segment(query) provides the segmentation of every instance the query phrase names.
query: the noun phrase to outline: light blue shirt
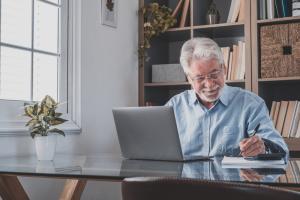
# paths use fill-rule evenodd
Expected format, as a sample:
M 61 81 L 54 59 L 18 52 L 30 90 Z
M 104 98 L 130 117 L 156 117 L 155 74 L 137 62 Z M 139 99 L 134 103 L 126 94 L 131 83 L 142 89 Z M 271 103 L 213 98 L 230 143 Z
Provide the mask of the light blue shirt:
M 223 155 L 236 156 L 240 153 L 239 143 L 242 139 L 247 137 L 252 134 L 256 126 L 260 124 L 259 128 L 256 134 L 271 144 L 273 150 L 288 153 L 288 149 L 283 139 L 275 128 L 272 121 L 269 116 L 264 100 L 255 94 L 237 87 L 231 87 L 226 85 L 223 88 L 219 99 L 212 108 L 208 109 L 199 102 L 197 98 L 194 90 L 187 90 L 173 97 L 167 102 L 166 106 L 173 106 L 178 130 L 183 153 L 185 156 L 198 155 L 223 156 Z

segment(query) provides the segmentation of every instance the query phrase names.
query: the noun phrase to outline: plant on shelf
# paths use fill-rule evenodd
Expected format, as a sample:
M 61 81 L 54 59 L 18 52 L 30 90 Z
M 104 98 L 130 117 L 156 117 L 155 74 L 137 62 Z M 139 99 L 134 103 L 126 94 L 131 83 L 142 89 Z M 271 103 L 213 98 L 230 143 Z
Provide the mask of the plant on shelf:
M 144 22 L 143 26 L 144 30 L 144 38 L 143 42 L 139 45 L 139 57 L 140 61 L 143 61 L 141 63 L 148 60 L 150 58 L 147 56 L 146 49 L 150 48 L 151 47 L 150 42 L 153 37 L 158 35 L 164 32 L 169 28 L 176 24 L 176 20 L 172 15 L 172 9 L 169 8 L 164 5 L 160 5 L 157 3 L 151 3 L 146 6 L 141 8 L 140 11 L 142 14 L 144 18 Z
M 41 136 L 48 136 L 48 134 L 53 133 L 57 133 L 62 135 L 65 136 L 65 133 L 61 130 L 57 128 L 52 128 L 52 126 L 55 126 L 63 123 L 67 121 L 67 120 L 59 117 L 63 114 L 56 111 L 58 104 L 53 98 L 47 95 L 46 95 L 43 100 L 39 103 L 39 102 L 32 104 L 25 104 L 24 109 L 25 114 L 24 115 L 31 118 L 26 124 L 29 128 L 32 139 L 38 135 Z

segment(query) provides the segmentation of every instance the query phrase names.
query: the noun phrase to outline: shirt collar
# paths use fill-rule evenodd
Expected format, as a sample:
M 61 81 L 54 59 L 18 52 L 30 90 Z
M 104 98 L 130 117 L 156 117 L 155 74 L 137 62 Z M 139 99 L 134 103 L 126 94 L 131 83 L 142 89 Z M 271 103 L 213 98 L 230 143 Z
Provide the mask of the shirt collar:
M 230 100 L 230 95 L 229 88 L 225 83 L 224 86 L 222 89 L 220 98 L 219 98 L 222 103 L 226 106 L 228 105 Z
M 221 97 L 220 95 L 219 101 L 226 106 L 229 104 L 230 97 L 229 90 L 228 86 L 225 84 L 221 91 Z M 196 92 L 193 89 L 189 91 L 189 101 L 190 105 L 196 105 L 194 104 L 199 103 L 198 101 Z

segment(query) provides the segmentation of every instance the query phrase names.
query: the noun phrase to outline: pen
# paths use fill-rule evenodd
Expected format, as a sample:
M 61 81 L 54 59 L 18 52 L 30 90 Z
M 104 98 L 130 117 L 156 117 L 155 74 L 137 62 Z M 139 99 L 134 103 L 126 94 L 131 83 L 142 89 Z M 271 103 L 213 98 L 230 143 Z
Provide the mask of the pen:
M 255 128 L 252 134 L 250 135 L 248 136 L 250 137 L 254 137 L 252 136 L 256 135 L 257 132 L 260 126 L 260 123 L 258 123 L 258 124 Z
M 255 136 L 260 126 L 260 123 L 258 123 L 256 127 L 255 127 L 253 132 L 251 132 L 253 133 L 249 135 L 249 138 Z M 242 156 L 240 155 L 244 152 L 240 151 L 239 156 Z

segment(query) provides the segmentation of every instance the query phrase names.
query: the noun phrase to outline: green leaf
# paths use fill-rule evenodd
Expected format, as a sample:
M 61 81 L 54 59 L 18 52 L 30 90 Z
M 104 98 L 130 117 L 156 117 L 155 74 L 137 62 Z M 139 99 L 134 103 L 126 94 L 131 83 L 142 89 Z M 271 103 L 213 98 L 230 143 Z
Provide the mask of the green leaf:
M 58 125 L 63 123 L 67 121 L 69 121 L 61 118 L 54 118 L 54 119 L 49 121 L 49 124 L 52 125 Z
M 30 129 L 32 131 L 30 132 L 35 132 L 41 134 L 41 133 L 46 131 L 45 130 L 42 126 L 37 126 L 35 127 L 34 127 Z
M 63 132 L 62 130 L 55 128 L 48 130 L 48 133 L 57 133 L 61 135 L 65 136 L 64 130 Z
M 35 119 L 31 119 L 31 120 L 27 122 L 25 126 L 27 126 L 34 127 L 37 123 L 38 125 L 39 121 Z
M 55 113 L 56 114 L 53 116 L 58 117 L 62 116 L 62 113 L 57 113 L 59 112 Z
M 32 113 L 33 115 L 37 115 L 38 113 L 39 107 L 38 103 L 36 103 L 33 105 L 33 109 Z
M 31 105 L 27 106 L 24 108 L 25 115 L 29 117 L 33 117 L 34 116 L 33 113 L 33 106 Z
M 45 105 L 49 108 L 53 108 L 57 106 L 57 105 L 56 101 L 51 97 L 52 96 L 46 95 L 42 101 L 42 102 L 40 103 Z
M 46 121 L 44 122 L 49 123 L 50 121 L 55 119 L 55 117 L 49 116 L 43 116 L 43 121 Z

